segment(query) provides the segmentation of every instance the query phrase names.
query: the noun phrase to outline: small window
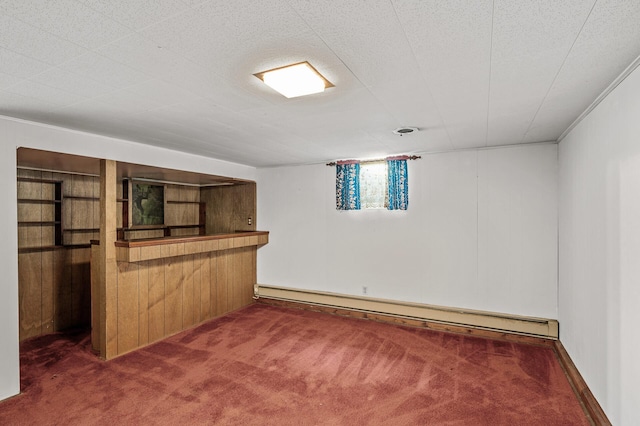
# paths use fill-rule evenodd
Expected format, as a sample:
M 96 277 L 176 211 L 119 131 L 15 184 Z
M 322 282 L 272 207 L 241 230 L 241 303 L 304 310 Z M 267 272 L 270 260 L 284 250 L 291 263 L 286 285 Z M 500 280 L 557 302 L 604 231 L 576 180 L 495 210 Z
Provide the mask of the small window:
M 381 161 L 370 161 L 362 163 L 356 160 L 346 160 L 331 164 L 336 166 L 336 209 L 341 210 L 379 209 L 398 210 L 408 210 L 408 186 L 407 159 L 420 158 L 415 156 L 411 157 L 401 156 L 403 157 L 391 157 Z
M 383 161 L 378 162 L 362 164 L 360 170 L 360 186 L 361 208 L 366 209 L 383 209 L 387 207 L 388 189 L 387 163 Z

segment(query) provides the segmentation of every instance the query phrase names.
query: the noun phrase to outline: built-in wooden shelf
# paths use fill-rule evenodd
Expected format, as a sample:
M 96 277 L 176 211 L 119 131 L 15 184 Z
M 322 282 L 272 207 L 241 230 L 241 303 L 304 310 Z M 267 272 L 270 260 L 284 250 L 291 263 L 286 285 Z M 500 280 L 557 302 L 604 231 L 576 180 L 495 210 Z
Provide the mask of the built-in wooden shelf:
M 173 225 L 167 226 L 164 228 L 171 229 L 186 229 L 201 228 L 205 226 L 206 225 L 195 224 L 192 224 L 188 225 Z
M 65 199 L 87 200 L 92 201 L 99 201 L 100 199 L 99 197 L 85 196 L 75 196 L 65 195 Z
M 91 244 L 88 243 L 84 244 L 75 244 L 55 245 L 32 247 L 23 247 L 18 249 L 18 254 L 27 253 L 32 253 L 37 252 L 58 250 L 65 249 L 83 249 L 90 248 Z
M 62 202 L 61 200 L 43 199 L 34 199 L 28 198 L 30 199 L 17 199 L 18 203 L 33 204 L 57 204 Z
M 34 178 L 22 177 L 17 177 L 17 181 L 20 182 L 28 182 L 39 183 L 54 184 L 58 184 L 62 183 L 62 181 L 47 179 Z
M 65 247 L 61 245 L 49 245 L 49 246 L 27 247 L 23 247 L 18 249 L 18 253 L 20 254 L 25 253 L 29 253 L 45 251 L 49 251 L 62 249 Z
M 199 201 L 166 200 L 166 204 L 179 205 L 199 205 L 198 219 L 198 223 L 179 225 L 153 225 L 127 226 L 130 222 L 129 200 L 131 196 L 130 191 L 129 182 L 125 179 L 122 183 L 122 198 L 117 198 L 117 202 L 122 202 L 122 227 L 117 228 L 117 236 L 118 240 L 127 240 L 128 235 L 135 236 L 135 232 L 140 231 L 146 231 L 159 230 L 163 231 L 164 237 L 172 237 L 172 231 L 182 229 L 198 229 L 198 235 L 203 236 L 206 231 L 206 203 Z
M 59 221 L 19 221 L 17 226 L 54 226 L 59 225 L 62 223 Z
M 206 203 L 199 201 L 186 201 L 170 200 L 166 200 L 167 204 L 195 204 L 199 205 L 202 204 L 206 204 Z
M 123 227 L 117 228 L 117 231 L 123 231 L 127 232 L 136 231 L 159 230 L 162 230 L 168 227 L 164 225 L 139 225 L 141 226 L 127 227 Z
M 122 227 L 117 228 L 117 236 L 118 240 L 126 240 L 128 236 L 137 231 L 163 230 L 164 237 L 172 237 L 172 231 L 180 229 L 198 229 L 198 235 L 205 235 L 206 231 L 206 202 L 198 201 L 165 200 L 166 205 L 195 205 L 199 206 L 198 213 L 198 223 L 178 225 L 148 225 L 128 226 L 130 223 L 130 214 L 131 214 L 129 201 L 131 197 L 129 181 L 126 179 L 122 181 L 122 197 L 115 200 L 122 203 Z
M 53 240 L 49 243 L 53 244 L 42 246 L 48 248 L 62 246 L 63 240 L 63 221 L 62 208 L 64 196 L 63 193 L 63 181 L 59 180 L 23 177 L 18 177 L 17 182 L 25 182 L 45 184 L 49 184 L 53 185 L 53 191 L 52 198 L 47 199 L 39 198 L 25 198 L 23 194 L 17 199 L 18 203 L 41 205 L 53 205 L 53 221 L 18 221 L 18 227 L 54 227 Z
M 172 237 L 171 232 L 172 230 L 181 229 L 199 229 L 198 235 L 201 236 L 205 234 L 206 223 L 202 223 L 200 224 L 172 225 L 146 225 L 123 228 L 117 228 L 118 236 L 118 240 L 126 240 L 126 236 L 125 233 L 140 231 L 146 231 L 159 230 L 164 231 L 164 237 Z
M 63 248 L 72 249 L 84 249 L 92 247 L 90 243 L 82 243 L 80 244 L 67 244 L 63 245 Z

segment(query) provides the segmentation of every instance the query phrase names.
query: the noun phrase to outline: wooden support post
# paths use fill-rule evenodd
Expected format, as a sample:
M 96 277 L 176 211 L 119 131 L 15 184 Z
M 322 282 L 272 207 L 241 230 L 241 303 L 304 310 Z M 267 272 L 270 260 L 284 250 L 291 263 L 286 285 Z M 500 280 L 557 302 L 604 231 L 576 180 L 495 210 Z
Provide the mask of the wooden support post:
M 100 238 L 99 249 L 95 250 L 96 258 L 92 258 L 92 268 L 97 268 L 97 278 L 92 297 L 97 298 L 98 302 L 94 299 L 91 305 L 96 306 L 99 312 L 92 317 L 94 331 L 91 338 L 96 338 L 98 342 L 93 342 L 93 347 L 98 351 L 101 358 L 108 359 L 117 356 L 117 274 L 116 251 L 115 243 L 117 234 L 117 200 L 116 189 L 117 185 L 116 168 L 116 162 L 112 160 L 100 160 Z

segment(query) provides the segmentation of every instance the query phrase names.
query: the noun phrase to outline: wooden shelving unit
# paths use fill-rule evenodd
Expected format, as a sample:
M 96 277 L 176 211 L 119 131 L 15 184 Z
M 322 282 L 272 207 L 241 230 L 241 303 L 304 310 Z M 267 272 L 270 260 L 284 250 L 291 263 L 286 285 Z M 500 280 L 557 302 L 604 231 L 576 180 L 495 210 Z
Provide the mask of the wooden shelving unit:
M 160 230 L 164 231 L 164 237 L 172 236 L 171 231 L 178 229 L 199 229 L 198 235 L 205 235 L 205 223 L 200 224 L 172 225 L 143 226 L 127 227 L 122 227 L 117 229 L 118 235 L 118 240 L 127 240 L 126 233 L 130 232 L 143 231 Z
M 19 332 L 20 340 L 69 328 L 85 327 L 90 324 L 91 313 L 86 301 L 90 291 L 90 241 L 94 236 L 98 209 L 95 200 L 96 179 L 92 177 L 58 172 L 19 169 L 17 178 L 18 228 L 18 271 L 20 326 Z
M 167 204 L 203 204 L 203 202 L 197 201 L 183 201 L 171 200 L 167 200 Z
M 91 245 L 90 243 L 86 243 L 84 244 L 66 244 L 62 247 L 64 248 L 69 249 L 87 249 L 91 247 Z
M 53 220 L 29 221 L 18 221 L 18 227 L 54 227 L 53 239 L 52 244 L 35 247 L 26 247 L 20 248 L 19 252 L 29 251 L 30 252 L 42 250 L 51 250 L 57 248 L 62 247 L 63 243 L 63 224 L 62 215 L 63 193 L 62 187 L 64 181 L 57 180 L 23 177 L 18 177 L 16 181 L 20 182 L 35 183 L 53 185 L 53 199 L 41 198 L 17 198 L 18 204 L 49 205 L 53 205 Z
M 122 226 L 117 229 L 117 240 L 128 240 L 129 234 L 138 231 L 145 231 L 162 230 L 165 237 L 173 236 L 171 231 L 179 229 L 198 229 L 198 235 L 206 235 L 206 203 L 201 201 L 166 200 L 166 205 L 198 205 L 198 223 L 178 225 L 159 225 L 137 226 L 129 226 L 130 220 L 129 216 L 130 212 L 129 207 L 130 183 L 128 179 L 122 180 L 122 197 L 115 200 L 122 205 Z
M 50 246 L 28 247 L 19 248 L 18 251 L 19 254 L 28 253 L 40 252 L 47 251 L 60 250 L 65 248 L 65 246 L 57 246 L 54 245 Z
M 100 199 L 99 197 L 81 196 L 72 196 L 68 195 L 64 198 L 70 199 L 83 200 L 95 201 L 99 201 Z
M 62 183 L 62 181 L 50 179 L 37 178 L 25 177 L 17 177 L 17 181 L 20 182 L 29 182 L 40 183 L 55 184 Z
M 54 204 L 61 203 L 61 200 L 41 199 L 30 199 L 20 198 L 16 201 L 18 201 L 18 203 L 33 204 Z
M 52 226 L 61 225 L 61 221 L 19 221 L 17 226 Z
M 52 244 L 47 244 L 43 241 L 43 245 L 30 247 L 23 247 L 19 248 L 19 253 L 31 253 L 41 251 L 48 251 L 66 248 L 71 249 L 90 248 L 89 237 L 86 243 L 80 243 L 64 244 L 64 234 L 92 233 L 99 232 L 99 228 L 65 228 L 63 217 L 64 200 L 78 200 L 99 201 L 98 197 L 83 196 L 63 195 L 63 181 L 59 180 L 33 178 L 27 177 L 18 177 L 16 181 L 21 182 L 36 183 L 48 185 L 53 185 L 53 199 L 41 198 L 17 198 L 18 204 L 45 205 L 53 205 L 53 220 L 32 221 L 28 220 L 18 221 L 18 227 L 54 227 Z

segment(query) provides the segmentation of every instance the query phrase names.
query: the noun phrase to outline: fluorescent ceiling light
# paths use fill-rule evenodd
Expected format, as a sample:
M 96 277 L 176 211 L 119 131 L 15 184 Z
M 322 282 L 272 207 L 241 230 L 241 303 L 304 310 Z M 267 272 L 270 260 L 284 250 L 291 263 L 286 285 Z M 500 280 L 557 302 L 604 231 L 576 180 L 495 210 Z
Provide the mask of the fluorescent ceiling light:
M 262 80 L 266 84 L 286 97 L 291 98 L 322 92 L 326 88 L 335 86 L 325 78 L 312 66 L 307 62 L 302 62 L 258 73 L 254 75 Z

